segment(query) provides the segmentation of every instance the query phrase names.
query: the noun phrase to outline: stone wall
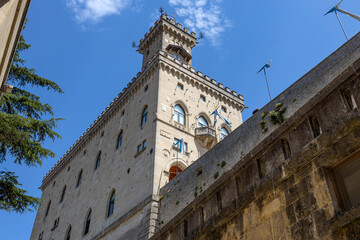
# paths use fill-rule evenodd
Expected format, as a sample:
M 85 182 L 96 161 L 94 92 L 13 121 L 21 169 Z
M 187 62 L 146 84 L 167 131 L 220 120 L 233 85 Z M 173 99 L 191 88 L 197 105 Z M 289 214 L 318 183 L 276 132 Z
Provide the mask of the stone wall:
M 157 233 L 150 239 L 329 239 L 360 239 L 359 223 L 360 219 L 360 207 L 356 206 L 346 211 L 341 208 L 329 169 L 347 158 L 359 153 L 360 145 L 360 117 L 358 107 L 360 103 L 360 33 L 345 44 L 240 126 L 231 134 L 160 190 L 160 199 Z M 350 109 L 342 91 L 350 92 L 353 107 Z M 272 124 L 270 115 L 273 122 L 280 121 L 281 124 Z M 272 109 L 279 115 L 270 114 Z M 314 129 L 314 122 L 320 124 Z M 281 117 L 285 120 L 282 124 Z

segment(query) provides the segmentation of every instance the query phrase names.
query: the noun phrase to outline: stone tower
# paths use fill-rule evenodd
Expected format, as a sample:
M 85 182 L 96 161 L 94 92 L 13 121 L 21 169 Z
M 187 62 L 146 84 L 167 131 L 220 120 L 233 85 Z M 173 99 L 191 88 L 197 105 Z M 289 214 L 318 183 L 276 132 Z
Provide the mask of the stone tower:
M 243 97 L 233 91 L 193 68 L 191 50 L 197 44 L 196 34 L 184 28 L 166 15 L 162 15 L 140 41 L 138 50 L 143 56 L 142 69 L 70 149 L 46 175 L 41 186 L 43 204 L 39 207 L 30 239 L 147 239 L 155 232 L 160 188 L 195 161 L 209 149 L 242 123 L 241 113 L 244 108 Z M 219 119 L 215 127 L 212 112 L 216 109 L 231 123 L 232 128 Z

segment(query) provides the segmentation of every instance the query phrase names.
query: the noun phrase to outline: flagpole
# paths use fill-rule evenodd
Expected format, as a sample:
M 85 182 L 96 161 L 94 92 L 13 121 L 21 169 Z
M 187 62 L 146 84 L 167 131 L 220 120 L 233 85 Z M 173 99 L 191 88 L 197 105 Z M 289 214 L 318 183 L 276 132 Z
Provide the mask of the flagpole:
M 340 19 L 338 15 L 336 10 L 334 11 L 336 16 L 343 31 L 347 40 L 349 40 L 344 28 Z
M 270 91 L 267 78 L 266 72 L 265 68 L 263 68 L 266 81 L 268 91 L 270 99 L 270 102 L 272 98 L 271 97 Z

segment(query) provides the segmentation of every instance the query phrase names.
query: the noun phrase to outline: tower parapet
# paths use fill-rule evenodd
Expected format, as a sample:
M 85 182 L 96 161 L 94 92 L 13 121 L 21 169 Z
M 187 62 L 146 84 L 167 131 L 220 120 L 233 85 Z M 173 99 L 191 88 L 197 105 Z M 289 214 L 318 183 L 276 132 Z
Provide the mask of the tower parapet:
M 164 14 L 162 14 L 159 20 L 155 21 L 155 25 L 150 28 L 148 33 L 145 34 L 144 38 L 140 40 L 139 48 L 138 50 L 143 56 L 143 67 L 152 59 L 152 57 L 156 54 L 161 50 L 169 53 L 180 61 L 180 63 L 184 63 L 187 65 L 191 66 L 191 58 L 192 60 L 191 52 L 192 48 L 196 46 L 197 42 L 196 33 L 193 32 L 189 33 L 189 29 L 185 27 L 183 28 L 180 23 L 176 23 L 174 19 Z

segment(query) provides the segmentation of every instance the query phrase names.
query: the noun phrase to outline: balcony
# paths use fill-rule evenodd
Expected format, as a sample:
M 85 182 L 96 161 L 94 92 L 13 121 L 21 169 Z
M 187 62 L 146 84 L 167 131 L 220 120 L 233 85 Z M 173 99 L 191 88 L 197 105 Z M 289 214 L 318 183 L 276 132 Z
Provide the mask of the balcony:
M 215 145 L 216 134 L 214 129 L 213 129 L 209 127 L 199 127 L 195 129 L 195 137 L 200 146 L 204 148 L 209 149 Z

